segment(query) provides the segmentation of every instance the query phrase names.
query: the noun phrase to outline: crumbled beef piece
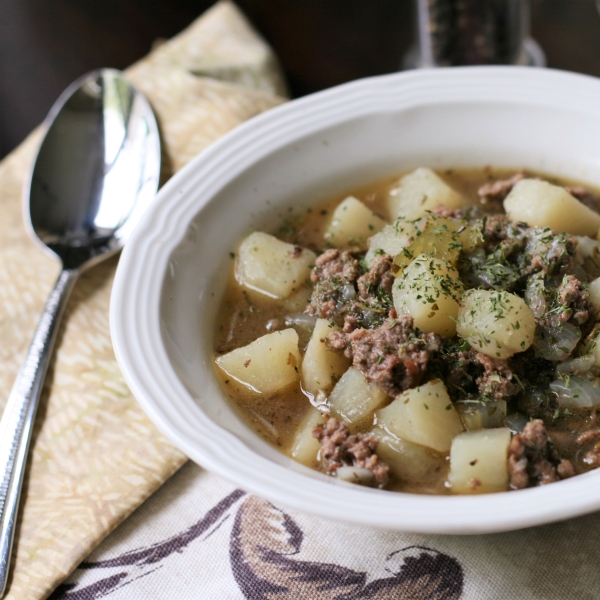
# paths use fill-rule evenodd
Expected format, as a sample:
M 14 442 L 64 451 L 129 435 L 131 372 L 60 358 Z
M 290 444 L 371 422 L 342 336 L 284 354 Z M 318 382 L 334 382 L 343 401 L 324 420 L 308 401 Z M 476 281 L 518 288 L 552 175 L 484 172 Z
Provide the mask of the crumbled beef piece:
M 476 381 L 480 393 L 485 396 L 494 398 L 495 400 L 507 399 L 519 393 L 520 387 L 513 379 L 513 373 L 509 366 L 508 361 L 504 359 L 493 358 L 478 352 L 474 352 L 474 359 L 482 365 L 484 369 L 483 373 Z
M 359 327 L 372 327 L 380 325 L 385 318 L 392 304 L 391 289 L 394 278 L 391 268 L 392 258 L 387 255 L 377 257 L 371 269 L 359 278 L 360 271 L 357 259 L 349 252 L 330 249 L 317 258 L 310 279 L 315 285 L 307 311 L 311 314 L 333 321 L 348 333 Z
M 311 281 L 315 284 L 308 309 L 310 313 L 329 320 L 333 320 L 339 325 L 343 324 L 343 314 L 351 310 L 356 294 L 355 284 L 359 274 L 359 265 L 357 259 L 349 252 L 330 248 L 317 258 L 310 277 Z
M 571 461 L 567 459 L 561 459 L 559 463 L 556 467 L 557 474 L 560 479 L 565 479 L 573 476 L 576 474 L 575 469 Z
M 358 293 L 360 298 L 369 303 L 377 289 L 381 290 L 386 294 L 391 295 L 392 287 L 395 277 L 391 269 L 393 259 L 390 255 L 384 254 L 376 257 L 370 270 L 358 279 Z
M 594 468 L 600 467 L 600 446 L 598 443 L 600 440 L 600 429 L 596 428 L 580 433 L 576 439 L 576 443 L 585 446 L 591 443 L 592 447 L 588 449 L 583 458 L 584 463 Z
M 462 207 L 455 209 L 451 209 L 444 205 L 440 204 L 431 211 L 434 214 L 442 217 L 460 220 L 469 220 L 481 218 L 484 214 L 478 207 L 474 205 Z
M 478 193 L 482 204 L 487 205 L 501 204 L 506 197 L 518 182 L 525 178 L 525 173 L 521 171 L 507 179 L 502 179 L 487 183 L 479 188 Z
M 586 453 L 583 458 L 583 462 L 588 465 L 594 468 L 600 467 L 600 448 L 594 447 Z
M 435 354 L 432 359 L 431 372 L 445 381 L 450 397 L 454 400 L 483 397 L 491 399 L 502 399 L 507 400 L 518 394 L 521 389 L 508 359 L 501 359 L 493 358 L 468 347 L 468 344 L 455 341 L 444 337 L 441 344 L 440 352 Z
M 326 343 L 329 349 L 336 351 L 343 352 L 346 357 L 350 359 L 352 358 L 352 353 L 351 346 L 349 345 L 346 332 L 332 331 L 334 332 L 329 333 L 326 340 Z
M 582 186 L 568 186 L 564 188 L 567 190 L 568 194 L 569 193 L 577 199 L 583 204 L 592 210 L 596 212 L 600 212 L 600 203 L 598 199 L 591 191 L 586 188 Z
M 384 487 L 389 478 L 389 468 L 387 464 L 380 461 L 376 453 L 378 439 L 368 434 L 351 434 L 346 424 L 338 421 L 334 418 L 329 418 L 325 424 L 313 428 L 313 436 L 321 443 L 320 456 L 323 468 L 327 474 L 334 475 L 339 467 L 350 466 L 367 469 L 372 472 L 375 481 L 379 487 Z
M 565 323 L 569 321 L 577 325 L 582 325 L 595 317 L 596 310 L 590 299 L 589 291 L 583 287 L 580 281 L 575 277 L 571 275 L 565 275 L 560 285 L 557 290 L 557 296 L 560 306 L 560 310 L 555 314 L 558 322 Z
M 452 209 L 442 204 L 441 204 L 434 208 L 432 212 L 436 215 L 447 218 L 460 219 L 464 218 L 464 210 L 460 208 L 456 209 Z
M 593 429 L 584 432 L 579 435 L 576 439 L 576 443 L 583 445 L 593 441 L 595 442 L 600 440 L 600 429 Z
M 396 396 L 406 389 L 416 387 L 423 380 L 431 354 L 439 349 L 440 339 L 436 334 L 418 332 L 413 328 L 414 322 L 411 316 L 398 317 L 395 310 L 391 309 L 387 320 L 376 329 L 357 329 L 348 334 L 337 332 L 330 333 L 327 339 L 328 346 L 334 350 L 342 350 L 346 356 L 352 360 L 353 366 L 361 371 L 369 382 L 374 382 L 390 396 Z
M 453 218 L 457 219 L 462 218 L 462 213 L 461 215 L 460 209 L 452 209 L 442 204 L 440 204 L 432 210 L 433 214 L 443 217 L 448 218 Z
M 359 320 L 360 322 L 360 315 L 355 312 L 350 312 L 345 314 L 344 318 L 343 327 L 342 329 L 344 333 L 349 333 L 360 327 Z
M 573 465 L 566 459 L 561 459 L 548 437 L 543 421 L 538 419 L 527 423 L 522 433 L 514 436 L 510 442 L 508 464 L 511 487 L 518 489 L 550 483 L 574 475 Z
M 322 281 L 335 280 L 339 280 L 348 283 L 352 283 L 359 277 L 359 267 L 358 262 L 354 256 L 348 251 L 341 251 L 337 249 L 328 249 L 315 260 L 315 264 L 310 277 L 311 281 L 316 284 Z

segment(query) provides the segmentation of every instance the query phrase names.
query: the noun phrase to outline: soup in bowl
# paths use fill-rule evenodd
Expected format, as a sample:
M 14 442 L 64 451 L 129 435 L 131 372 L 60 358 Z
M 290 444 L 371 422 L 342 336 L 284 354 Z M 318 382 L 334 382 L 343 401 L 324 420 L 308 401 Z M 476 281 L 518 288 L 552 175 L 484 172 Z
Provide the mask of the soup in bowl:
M 468 494 L 469 478 L 465 495 L 421 495 L 408 488 L 392 493 L 380 487 L 350 484 L 352 478 L 370 477 L 349 463 L 350 472 L 341 477 L 314 470 L 279 449 L 277 416 L 284 412 L 274 400 L 271 421 L 258 409 L 255 417 L 241 414 L 226 387 L 227 369 L 215 368 L 215 350 L 227 335 L 218 332 L 223 320 L 225 295 L 242 241 L 254 232 L 272 235 L 293 224 L 293 216 L 317 210 L 332 198 L 343 199 L 366 185 L 425 168 L 450 184 L 448 170 L 482 169 L 491 164 L 495 180 L 524 169 L 527 181 L 536 181 L 538 173 L 552 174 L 552 184 L 581 182 L 593 190 L 600 182 L 600 110 L 597 106 L 600 83 L 592 78 L 551 71 L 514 68 L 472 68 L 399 74 L 352 83 L 283 106 L 242 125 L 193 161 L 165 186 L 124 252 L 118 271 L 111 306 L 111 326 L 117 357 L 132 391 L 158 427 L 193 460 L 267 499 L 326 517 L 385 528 L 438 533 L 477 533 L 513 529 L 582 514 L 600 507 L 596 472 L 569 477 L 568 465 L 548 455 L 558 482 L 505 492 Z M 468 405 L 462 413 L 451 396 L 447 413 L 457 416 L 451 442 L 478 430 L 468 427 Z M 459 315 L 449 322 L 466 330 L 461 338 L 472 347 L 490 336 Z M 439 376 L 427 377 L 396 395 L 415 389 L 434 398 L 440 391 L 423 388 L 448 385 L 442 368 Z M 398 281 L 417 266 L 386 252 L 395 264 L 394 279 Z M 503 421 L 488 431 L 501 430 L 506 453 L 518 426 Z M 411 444 L 440 454 L 441 470 L 448 469 L 450 452 L 410 438 Z M 308 296 L 282 316 L 306 315 L 324 320 L 325 313 L 306 314 Z M 327 251 L 326 246 L 308 248 L 297 252 L 314 251 L 307 268 L 311 269 Z M 508 298 L 492 299 L 475 297 L 474 304 L 491 303 L 500 311 Z M 408 315 L 399 314 L 385 314 L 390 332 Z M 445 332 L 415 328 L 416 336 L 445 336 Z M 468 284 L 462 288 L 491 292 L 493 286 Z M 305 348 L 298 342 L 297 368 L 301 369 Z M 252 295 L 261 293 L 249 279 L 243 283 Z M 517 287 L 500 293 L 515 294 L 531 312 Z M 524 316 L 512 324 L 517 328 L 529 331 Z M 383 414 L 393 403 L 386 399 L 377 410 Z M 452 492 L 445 479 L 435 487 Z M 236 348 L 222 347 L 222 357 Z M 372 209 L 382 221 L 391 218 Z M 437 214 L 438 218 L 453 219 L 456 215 Z M 473 420 L 484 418 L 473 409 Z M 390 435 L 390 424 L 379 429 Z M 536 341 L 526 337 L 527 349 Z M 329 402 L 332 391 L 322 391 Z M 285 451 L 289 442 L 279 439 Z M 430 402 L 419 397 L 421 406 Z

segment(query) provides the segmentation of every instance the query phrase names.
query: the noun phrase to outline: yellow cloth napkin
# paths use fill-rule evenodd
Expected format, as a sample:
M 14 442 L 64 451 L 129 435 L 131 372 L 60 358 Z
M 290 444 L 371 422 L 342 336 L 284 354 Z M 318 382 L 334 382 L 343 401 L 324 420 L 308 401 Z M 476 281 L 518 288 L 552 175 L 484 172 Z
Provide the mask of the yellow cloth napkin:
M 90 551 L 186 461 L 185 457 L 158 432 L 139 407 L 129 391 L 116 364 L 110 340 L 108 310 L 116 257 L 83 274 L 72 295 L 58 340 L 56 358 L 50 368 L 36 424 L 13 553 L 13 563 L 8 600 L 40 599 L 47 597 Z M 285 88 L 274 54 L 230 1 L 222 0 L 178 36 L 163 44 L 127 71 L 128 78 L 148 97 L 157 115 L 162 133 L 164 174 L 166 178 L 220 136 L 247 119 L 284 101 Z M 27 236 L 20 212 L 23 183 L 42 136 L 38 129 L 0 164 L 0 373 L 0 412 L 5 404 L 43 306 L 60 266 L 44 255 Z

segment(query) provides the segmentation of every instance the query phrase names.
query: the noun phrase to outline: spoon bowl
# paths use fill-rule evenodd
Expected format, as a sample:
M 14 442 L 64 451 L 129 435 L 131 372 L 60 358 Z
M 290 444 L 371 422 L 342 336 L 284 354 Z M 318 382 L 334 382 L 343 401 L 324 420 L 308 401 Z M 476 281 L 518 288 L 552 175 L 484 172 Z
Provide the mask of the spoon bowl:
M 152 109 L 141 93 L 131 86 L 120 72 L 112 69 L 102 69 L 83 76 L 66 89 L 54 105 L 45 122 L 47 130 L 35 161 L 26 191 L 25 222 L 31 236 L 43 250 L 62 262 L 62 270 L 47 302 L 24 362 L 13 387 L 0 421 L 0 599 L 5 594 L 20 493 L 35 414 L 59 325 L 68 298 L 79 273 L 120 250 L 157 191 L 160 175 L 160 141 L 157 124 Z
M 25 210 L 25 220 L 30 226 L 30 233 L 62 261 L 65 267 L 91 266 L 96 261 L 120 249 L 143 212 L 156 193 L 160 171 L 160 149 L 157 125 L 150 107 L 145 98 L 128 83 L 118 70 L 105 69 L 93 72 L 77 80 L 62 94 L 49 114 L 49 126 L 33 167 Z

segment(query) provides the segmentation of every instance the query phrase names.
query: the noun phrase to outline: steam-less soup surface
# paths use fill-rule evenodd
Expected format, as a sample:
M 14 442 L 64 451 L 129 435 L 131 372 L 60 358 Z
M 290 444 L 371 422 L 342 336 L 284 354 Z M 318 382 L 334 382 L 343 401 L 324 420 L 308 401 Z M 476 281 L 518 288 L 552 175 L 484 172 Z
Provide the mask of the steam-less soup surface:
M 345 194 L 307 210 L 288 209 L 277 232 L 251 232 L 231 255 L 232 278 L 222 302 L 215 333 L 216 370 L 232 403 L 260 436 L 299 462 L 346 481 L 392 490 L 442 494 L 486 493 L 541 485 L 600 466 L 600 429 L 595 410 L 600 404 L 600 346 L 595 342 L 600 328 L 600 251 L 597 194 L 582 186 L 533 173 L 480 169 L 440 171 L 421 169 Z

